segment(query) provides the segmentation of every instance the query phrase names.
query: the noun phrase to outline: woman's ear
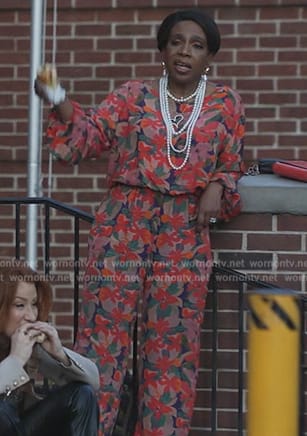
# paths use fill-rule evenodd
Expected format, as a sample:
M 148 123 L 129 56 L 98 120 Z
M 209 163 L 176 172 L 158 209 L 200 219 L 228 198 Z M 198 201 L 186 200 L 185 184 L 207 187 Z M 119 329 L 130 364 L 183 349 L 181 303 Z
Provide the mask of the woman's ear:
M 213 54 L 208 54 L 206 58 L 206 63 L 205 68 L 208 67 L 210 68 L 210 66 L 213 60 L 214 56 Z

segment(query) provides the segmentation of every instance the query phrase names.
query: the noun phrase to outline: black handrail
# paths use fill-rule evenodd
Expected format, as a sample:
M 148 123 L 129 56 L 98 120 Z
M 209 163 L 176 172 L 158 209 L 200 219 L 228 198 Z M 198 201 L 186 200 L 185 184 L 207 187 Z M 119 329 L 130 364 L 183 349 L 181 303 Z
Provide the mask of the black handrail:
M 44 248 L 45 252 L 44 259 L 44 271 L 47 277 L 50 271 L 50 209 L 56 209 L 74 218 L 74 306 L 74 313 L 73 317 L 74 323 L 74 338 L 75 340 L 78 324 L 78 313 L 79 291 L 79 275 L 80 271 L 79 264 L 79 226 L 80 220 L 90 223 L 92 223 L 94 218 L 93 215 L 73 207 L 47 197 L 0 197 L 0 204 L 9 205 L 15 205 L 15 255 L 16 259 L 20 259 L 20 244 L 21 246 L 20 233 L 21 229 L 20 224 L 20 205 L 43 205 L 45 209 L 45 229 Z
M 79 218 L 90 223 L 93 221 L 93 216 L 86 212 L 71 206 L 69 206 L 62 202 L 54 200 L 54 199 L 46 197 L 0 197 L 0 204 L 13 204 L 18 205 L 18 207 L 22 204 L 43 204 L 71 215 Z

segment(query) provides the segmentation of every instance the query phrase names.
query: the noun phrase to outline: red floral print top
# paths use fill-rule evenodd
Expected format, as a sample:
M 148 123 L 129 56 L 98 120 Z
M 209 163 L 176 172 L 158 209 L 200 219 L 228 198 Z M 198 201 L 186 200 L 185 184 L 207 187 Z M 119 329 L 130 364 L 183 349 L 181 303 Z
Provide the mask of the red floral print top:
M 243 103 L 237 92 L 224 85 L 216 85 L 214 92 L 205 97 L 200 115 L 194 128 L 190 156 L 185 166 L 180 170 L 175 170 L 170 167 L 167 157 L 166 129 L 161 113 L 157 86 L 152 82 L 128 81 L 107 96 L 97 107 L 85 112 L 77 102 L 72 101 L 74 109 L 72 120 L 66 123 L 61 122 L 54 110 L 50 114 L 47 136 L 49 148 L 56 158 L 68 163 L 77 164 L 83 158 L 99 158 L 105 150 L 109 150 L 108 181 L 109 187 L 119 183 L 131 186 L 145 187 L 171 195 L 194 194 L 199 195 L 210 181 L 217 181 L 224 185 L 224 203 L 220 218 L 226 219 L 238 213 L 240 200 L 237 190 L 237 181 L 243 173 L 242 155 L 245 120 Z M 193 105 L 181 102 L 179 109 L 184 115 L 189 116 Z M 184 133 L 177 137 L 175 145 L 179 148 L 184 146 L 186 137 Z M 183 157 L 177 154 L 171 158 L 178 167 Z

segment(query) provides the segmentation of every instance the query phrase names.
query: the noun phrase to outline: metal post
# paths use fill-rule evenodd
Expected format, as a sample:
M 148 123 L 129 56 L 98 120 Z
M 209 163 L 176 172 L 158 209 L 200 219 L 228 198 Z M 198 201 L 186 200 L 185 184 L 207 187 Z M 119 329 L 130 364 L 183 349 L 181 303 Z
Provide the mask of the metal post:
M 248 343 L 248 393 L 247 430 L 248 436 L 299 436 L 299 429 L 300 353 L 300 341 L 301 321 L 300 300 L 298 294 L 291 290 L 275 289 L 268 289 L 255 291 L 249 295 L 249 305 L 250 309 Z
M 33 87 L 34 81 L 38 70 L 42 62 L 42 39 L 44 24 L 44 4 L 45 0 L 32 0 L 31 23 L 31 50 L 30 73 L 29 100 L 29 125 L 28 136 L 29 140 L 28 147 L 28 180 L 27 191 L 28 197 L 40 197 L 41 151 L 41 106 L 40 99 L 35 95 Z M 26 259 L 30 266 L 36 268 L 37 258 L 37 253 L 38 205 L 28 205 L 27 214 L 26 251 Z

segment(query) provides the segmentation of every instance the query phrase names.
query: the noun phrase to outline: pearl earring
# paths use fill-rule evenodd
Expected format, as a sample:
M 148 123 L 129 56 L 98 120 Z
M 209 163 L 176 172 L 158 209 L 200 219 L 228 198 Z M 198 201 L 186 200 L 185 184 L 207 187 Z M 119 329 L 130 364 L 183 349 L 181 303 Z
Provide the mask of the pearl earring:
M 166 77 L 167 75 L 166 65 L 164 61 L 161 62 L 162 68 L 163 69 L 162 72 L 163 77 Z
M 207 66 L 205 69 L 205 74 L 208 74 L 210 70 L 210 66 Z

